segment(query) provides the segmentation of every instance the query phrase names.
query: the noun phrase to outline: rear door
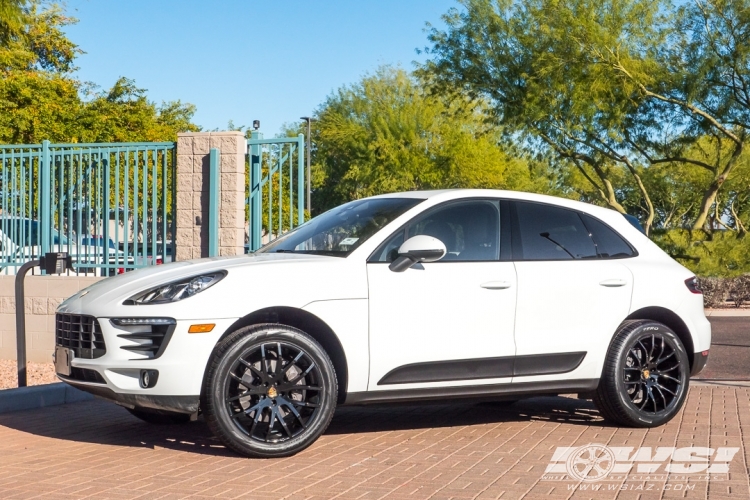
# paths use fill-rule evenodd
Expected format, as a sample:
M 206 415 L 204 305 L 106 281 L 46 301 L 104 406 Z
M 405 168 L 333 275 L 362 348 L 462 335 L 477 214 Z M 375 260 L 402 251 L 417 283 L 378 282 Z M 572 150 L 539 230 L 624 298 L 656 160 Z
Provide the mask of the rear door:
M 632 255 L 632 249 L 601 221 L 579 212 L 552 205 L 520 201 L 513 204 L 513 252 L 518 282 L 518 290 L 515 331 L 516 359 L 514 383 L 568 378 L 575 379 L 599 378 L 604 354 L 617 327 L 628 314 L 634 278 L 621 259 Z M 594 230 L 601 234 L 600 241 L 594 240 Z M 605 240 L 605 236 L 613 236 L 617 240 Z

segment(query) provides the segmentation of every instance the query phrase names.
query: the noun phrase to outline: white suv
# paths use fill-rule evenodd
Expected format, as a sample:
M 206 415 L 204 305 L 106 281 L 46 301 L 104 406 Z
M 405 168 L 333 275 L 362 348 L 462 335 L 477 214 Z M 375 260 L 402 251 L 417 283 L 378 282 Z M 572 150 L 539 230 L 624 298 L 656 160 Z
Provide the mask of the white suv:
M 324 213 L 251 255 L 195 260 L 154 267 L 103 280 L 65 301 L 57 310 L 56 365 L 59 377 L 72 385 L 121 404 L 146 421 L 186 421 L 202 411 L 211 430 L 229 447 L 247 456 L 274 457 L 292 454 L 311 444 L 328 426 L 336 405 L 425 400 L 496 399 L 513 400 L 533 395 L 575 393 L 592 398 L 604 417 L 619 425 L 649 427 L 671 420 L 685 400 L 690 376 L 705 367 L 712 336 L 694 274 L 671 259 L 618 212 L 578 202 L 527 193 L 481 190 L 395 193 L 351 202 Z

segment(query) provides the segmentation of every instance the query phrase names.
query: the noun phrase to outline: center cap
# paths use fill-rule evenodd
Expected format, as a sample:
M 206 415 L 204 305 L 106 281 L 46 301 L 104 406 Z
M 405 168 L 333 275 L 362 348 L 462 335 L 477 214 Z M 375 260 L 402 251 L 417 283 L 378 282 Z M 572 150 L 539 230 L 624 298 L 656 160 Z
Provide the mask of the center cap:
M 267 393 L 268 397 L 273 398 L 275 398 L 277 395 L 277 391 L 275 387 L 270 387 Z
M 644 369 L 642 372 L 642 374 L 643 378 L 648 379 L 650 375 L 650 371 L 648 369 Z

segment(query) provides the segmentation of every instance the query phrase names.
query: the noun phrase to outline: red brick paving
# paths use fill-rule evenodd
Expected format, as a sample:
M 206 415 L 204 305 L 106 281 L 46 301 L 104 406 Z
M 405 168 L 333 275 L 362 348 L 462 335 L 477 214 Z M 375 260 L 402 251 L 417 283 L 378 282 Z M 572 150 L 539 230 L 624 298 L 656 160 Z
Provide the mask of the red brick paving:
M 649 499 L 674 498 L 750 499 L 748 472 L 750 445 L 745 431 L 750 427 L 750 387 L 693 386 L 683 412 L 667 425 L 651 430 L 611 427 L 602 421 L 590 402 L 567 398 L 537 398 L 512 405 L 480 404 L 366 407 L 340 407 L 327 433 L 309 449 L 293 457 L 271 460 L 244 459 L 225 449 L 210 434 L 202 420 L 182 426 L 155 426 L 143 423 L 111 403 L 95 401 L 0 415 L 0 499 L 44 498 L 65 499 L 94 498 L 130 499 L 227 498 L 268 499 L 284 498 L 307 499 L 517 499 Z M 741 447 L 731 463 L 728 479 L 720 481 L 638 481 L 600 482 L 598 492 L 574 482 L 541 480 L 547 466 L 557 446 L 577 446 L 594 442 L 614 446 L 670 446 Z M 681 491 L 664 491 L 665 484 Z

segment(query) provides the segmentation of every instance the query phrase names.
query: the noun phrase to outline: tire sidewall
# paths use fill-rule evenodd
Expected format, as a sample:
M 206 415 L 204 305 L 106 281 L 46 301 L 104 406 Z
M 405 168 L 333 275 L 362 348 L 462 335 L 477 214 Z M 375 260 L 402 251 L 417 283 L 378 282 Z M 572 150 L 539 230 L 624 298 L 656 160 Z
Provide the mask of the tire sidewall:
M 622 409 L 626 413 L 629 420 L 637 422 L 641 425 L 651 427 L 660 425 L 672 419 L 681 408 L 686 398 L 689 385 L 689 375 L 690 369 L 689 358 L 683 344 L 674 332 L 664 325 L 657 322 L 649 322 L 638 325 L 633 331 L 629 332 L 627 339 L 617 356 L 615 373 L 611 374 Z M 640 340 L 651 336 L 653 334 L 658 334 L 668 339 L 674 345 L 677 358 L 682 369 L 680 377 L 680 391 L 677 396 L 677 402 L 672 407 L 652 415 L 640 411 L 632 402 L 627 394 L 626 387 L 622 378 L 623 371 L 629 350 Z
M 216 366 L 209 375 L 207 383 L 214 422 L 220 429 L 223 436 L 231 440 L 231 447 L 243 454 L 258 457 L 279 457 L 293 454 L 308 446 L 322 434 L 329 424 L 336 405 L 337 387 L 334 369 L 328 356 L 320 345 L 313 339 L 301 331 L 288 326 L 278 325 L 259 328 L 248 327 L 238 331 L 239 335 L 226 338 L 227 345 L 219 346 L 214 355 L 218 357 Z M 263 443 L 253 439 L 238 429 L 227 411 L 225 390 L 230 369 L 240 356 L 260 345 L 277 341 L 293 345 L 304 350 L 320 368 L 324 391 L 318 416 L 309 428 L 290 440 L 275 444 Z

